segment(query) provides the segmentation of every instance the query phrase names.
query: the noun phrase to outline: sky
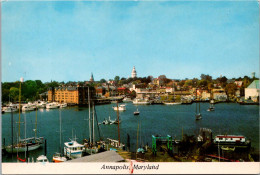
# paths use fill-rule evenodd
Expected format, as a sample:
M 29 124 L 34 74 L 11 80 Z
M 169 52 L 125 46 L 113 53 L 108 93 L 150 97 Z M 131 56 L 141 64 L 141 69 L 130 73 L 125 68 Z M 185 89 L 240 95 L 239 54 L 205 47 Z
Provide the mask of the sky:
M 177 1 L 122 1 L 118 2 L 112 1 L 28 1 L 3 1 L 1 8 L 1 51 L 1 66 L 2 82 L 18 81 L 22 76 L 26 80 L 40 80 L 44 82 L 57 81 L 89 81 L 92 72 L 95 80 L 106 79 L 113 79 L 117 76 L 129 78 L 134 65 L 139 77 L 166 75 L 171 79 L 200 78 L 200 74 L 210 74 L 214 79 L 222 75 L 228 78 L 250 76 L 252 72 L 256 72 L 257 78 L 259 74 L 259 5 L 257 1 L 187 1 L 183 2 Z

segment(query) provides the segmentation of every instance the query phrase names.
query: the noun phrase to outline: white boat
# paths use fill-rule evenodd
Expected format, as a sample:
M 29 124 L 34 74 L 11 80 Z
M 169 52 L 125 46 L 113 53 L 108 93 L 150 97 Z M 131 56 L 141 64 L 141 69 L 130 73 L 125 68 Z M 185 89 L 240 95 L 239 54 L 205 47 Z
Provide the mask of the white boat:
M 134 113 L 134 115 L 139 115 L 141 113 L 138 111 L 138 107 L 137 109 Z
M 64 108 L 67 107 L 67 103 L 62 103 L 61 105 L 60 103 L 60 108 Z
M 3 107 L 3 111 L 7 113 L 14 112 L 18 111 L 18 109 L 14 107 L 10 106 L 5 106 L 7 107 Z
M 214 140 L 214 144 L 227 145 L 238 145 L 242 146 L 244 145 L 248 145 L 250 144 L 250 140 L 246 140 L 246 138 L 244 136 L 240 135 L 218 135 L 216 136 L 215 136 Z
M 131 102 L 132 101 L 131 98 L 127 97 L 126 96 L 123 100 L 123 102 Z
M 22 110 L 23 111 L 32 111 L 36 109 L 31 105 L 27 104 L 25 105 L 23 105 Z
M 37 108 L 45 108 L 46 106 L 46 102 L 42 101 L 39 101 L 35 103 Z
M 37 157 L 36 162 L 37 163 L 49 163 L 49 162 L 46 156 L 45 155 L 41 155 Z
M 28 151 L 30 151 L 38 149 L 43 143 L 43 137 L 37 138 L 36 138 L 32 137 L 34 138 L 29 138 L 21 140 L 20 141 L 18 144 L 6 146 L 5 148 L 8 153 L 12 153 L 12 150 L 13 152 L 14 153 L 21 152 L 25 152 L 27 151 L 27 147 L 28 147 Z M 13 150 L 12 149 L 13 147 Z
M 113 107 L 113 109 L 117 111 L 117 110 L 120 111 L 125 111 L 126 109 L 126 105 L 121 105 L 117 107 L 117 106 Z
M 52 103 L 50 103 L 46 104 L 46 109 L 52 109 L 59 108 L 60 105 L 58 103 L 54 102 Z
M 84 145 L 78 143 L 77 141 L 73 140 L 69 142 L 65 142 L 64 145 L 64 155 L 71 159 L 74 159 L 82 157 L 82 154 Z
M 150 101 L 147 99 L 139 99 L 137 98 L 133 100 L 133 104 L 142 105 L 146 105 L 150 104 Z
M 179 102 L 165 102 L 162 104 L 169 105 L 179 105 L 183 103 Z

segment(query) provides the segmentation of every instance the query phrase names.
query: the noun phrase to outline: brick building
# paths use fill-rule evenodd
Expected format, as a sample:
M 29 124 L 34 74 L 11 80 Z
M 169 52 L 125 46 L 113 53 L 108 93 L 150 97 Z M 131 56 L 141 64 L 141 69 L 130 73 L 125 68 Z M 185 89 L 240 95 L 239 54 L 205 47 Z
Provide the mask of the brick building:
M 73 104 L 87 104 L 88 102 L 88 86 L 70 86 L 66 87 L 61 87 L 49 88 L 48 93 L 48 101 L 51 102 L 56 101 L 54 102 Z M 90 93 L 91 99 L 95 98 L 95 89 L 92 87 L 90 87 Z

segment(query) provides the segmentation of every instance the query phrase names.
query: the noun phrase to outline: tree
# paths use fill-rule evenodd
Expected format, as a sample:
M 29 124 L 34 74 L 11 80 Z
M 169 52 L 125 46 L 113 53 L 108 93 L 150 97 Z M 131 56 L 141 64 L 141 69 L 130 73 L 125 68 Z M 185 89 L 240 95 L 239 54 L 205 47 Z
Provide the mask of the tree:
M 119 82 L 120 78 L 119 76 L 115 76 L 114 80 L 116 83 L 117 84 Z
M 102 78 L 100 81 L 100 83 L 106 83 L 106 80 Z
M 236 84 L 234 83 L 230 83 L 226 85 L 225 90 L 228 94 L 229 95 L 233 96 L 234 95 L 235 95 L 237 88 Z
M 15 87 L 11 87 L 10 90 L 10 98 L 13 99 L 14 103 L 15 102 L 19 100 L 19 89 Z
M 201 74 L 200 78 L 201 76 L 201 80 L 205 80 L 209 82 L 213 81 L 212 80 L 212 76 L 207 75 L 203 74 Z

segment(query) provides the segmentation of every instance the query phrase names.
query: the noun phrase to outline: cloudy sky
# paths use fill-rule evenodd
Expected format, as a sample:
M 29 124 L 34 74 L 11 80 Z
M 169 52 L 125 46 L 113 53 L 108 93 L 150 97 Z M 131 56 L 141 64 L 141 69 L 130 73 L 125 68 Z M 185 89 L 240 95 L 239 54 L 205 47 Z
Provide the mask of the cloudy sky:
M 229 78 L 238 77 L 246 75 L 250 76 L 252 72 L 259 74 L 259 5 L 257 1 L 241 2 L 234 1 L 226 2 L 216 1 L 212 2 L 206 1 L 195 2 L 161 1 L 127 1 L 123 2 L 105 1 L 82 1 L 74 2 L 64 1 L 33 2 L 5 1 L 2 5 L 2 69 L 2 82 L 17 81 L 21 76 L 28 80 L 41 80 L 45 82 L 53 80 L 60 81 L 80 81 L 89 80 L 92 71 L 96 80 L 104 79 L 113 79 L 116 75 L 127 78 L 131 75 L 132 67 L 136 67 L 138 77 L 152 76 L 156 77 L 163 74 L 169 78 L 180 79 L 198 77 L 203 73 L 211 75 L 214 79 L 222 75 Z

